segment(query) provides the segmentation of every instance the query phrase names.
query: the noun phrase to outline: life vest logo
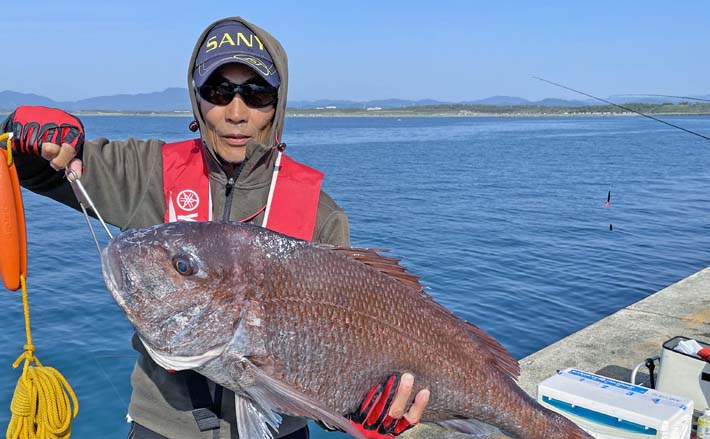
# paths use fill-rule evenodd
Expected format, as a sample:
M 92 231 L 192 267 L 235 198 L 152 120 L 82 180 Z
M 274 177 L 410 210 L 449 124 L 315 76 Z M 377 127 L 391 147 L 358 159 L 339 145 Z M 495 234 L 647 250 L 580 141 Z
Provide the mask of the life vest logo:
M 176 200 L 179 208 L 187 212 L 195 210 L 199 205 L 199 197 L 195 191 L 187 189 L 180 192 L 177 196 Z

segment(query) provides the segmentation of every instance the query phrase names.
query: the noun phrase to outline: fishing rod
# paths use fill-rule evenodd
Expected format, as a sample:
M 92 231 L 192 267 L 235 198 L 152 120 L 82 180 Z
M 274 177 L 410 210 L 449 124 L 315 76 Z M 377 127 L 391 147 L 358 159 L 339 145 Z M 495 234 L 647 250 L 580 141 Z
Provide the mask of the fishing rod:
M 612 102 L 592 95 L 563 85 L 537 76 L 532 76 L 534 78 L 547 83 L 594 99 L 605 103 L 639 115 L 672 127 L 702 138 L 706 140 L 710 141 L 710 137 L 704 135 L 657 118 L 640 112 L 636 110 Z

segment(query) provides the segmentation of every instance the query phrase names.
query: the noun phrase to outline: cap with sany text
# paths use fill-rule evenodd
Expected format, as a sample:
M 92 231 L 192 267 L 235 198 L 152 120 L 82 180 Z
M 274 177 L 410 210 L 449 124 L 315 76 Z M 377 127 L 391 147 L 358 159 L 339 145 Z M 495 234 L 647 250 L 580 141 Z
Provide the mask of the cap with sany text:
M 235 62 L 249 66 L 261 76 L 271 86 L 278 87 L 280 83 L 280 78 L 270 55 L 259 38 L 245 25 L 236 21 L 230 21 L 219 24 L 210 30 L 197 55 L 193 72 L 193 77 L 196 87 L 200 87 L 216 69 L 225 64 Z

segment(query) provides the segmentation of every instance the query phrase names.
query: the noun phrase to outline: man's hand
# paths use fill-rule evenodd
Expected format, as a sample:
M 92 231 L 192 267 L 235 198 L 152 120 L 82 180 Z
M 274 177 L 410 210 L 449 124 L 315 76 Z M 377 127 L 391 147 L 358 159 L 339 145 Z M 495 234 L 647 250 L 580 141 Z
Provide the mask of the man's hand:
M 350 421 L 367 439 L 391 439 L 417 424 L 420 420 L 428 402 L 430 393 L 428 389 L 421 390 L 416 396 L 413 404 L 405 414 L 406 405 L 411 394 L 414 382 L 414 376 L 406 372 L 399 378 L 395 375 L 390 376 L 385 383 L 377 385 L 371 389 L 356 412 L 348 415 Z
M 13 150 L 20 154 L 34 155 L 42 157 L 49 161 L 52 168 L 57 169 L 69 168 L 81 176 L 82 164 L 80 159 L 85 136 L 83 125 L 79 119 L 61 110 L 38 106 L 19 106 L 11 116 L 11 129 L 13 133 Z

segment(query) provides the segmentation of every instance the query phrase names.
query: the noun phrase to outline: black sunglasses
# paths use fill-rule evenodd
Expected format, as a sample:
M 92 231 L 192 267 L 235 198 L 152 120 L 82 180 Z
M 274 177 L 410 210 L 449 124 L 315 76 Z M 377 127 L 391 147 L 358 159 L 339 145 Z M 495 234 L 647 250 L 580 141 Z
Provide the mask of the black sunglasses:
M 254 108 L 260 108 L 272 105 L 276 102 L 278 89 L 268 85 L 262 85 L 250 83 L 244 84 L 235 84 L 225 80 L 219 82 L 208 82 L 199 87 L 198 91 L 201 97 L 211 104 L 222 106 L 228 105 L 238 93 L 240 95 L 247 106 Z

